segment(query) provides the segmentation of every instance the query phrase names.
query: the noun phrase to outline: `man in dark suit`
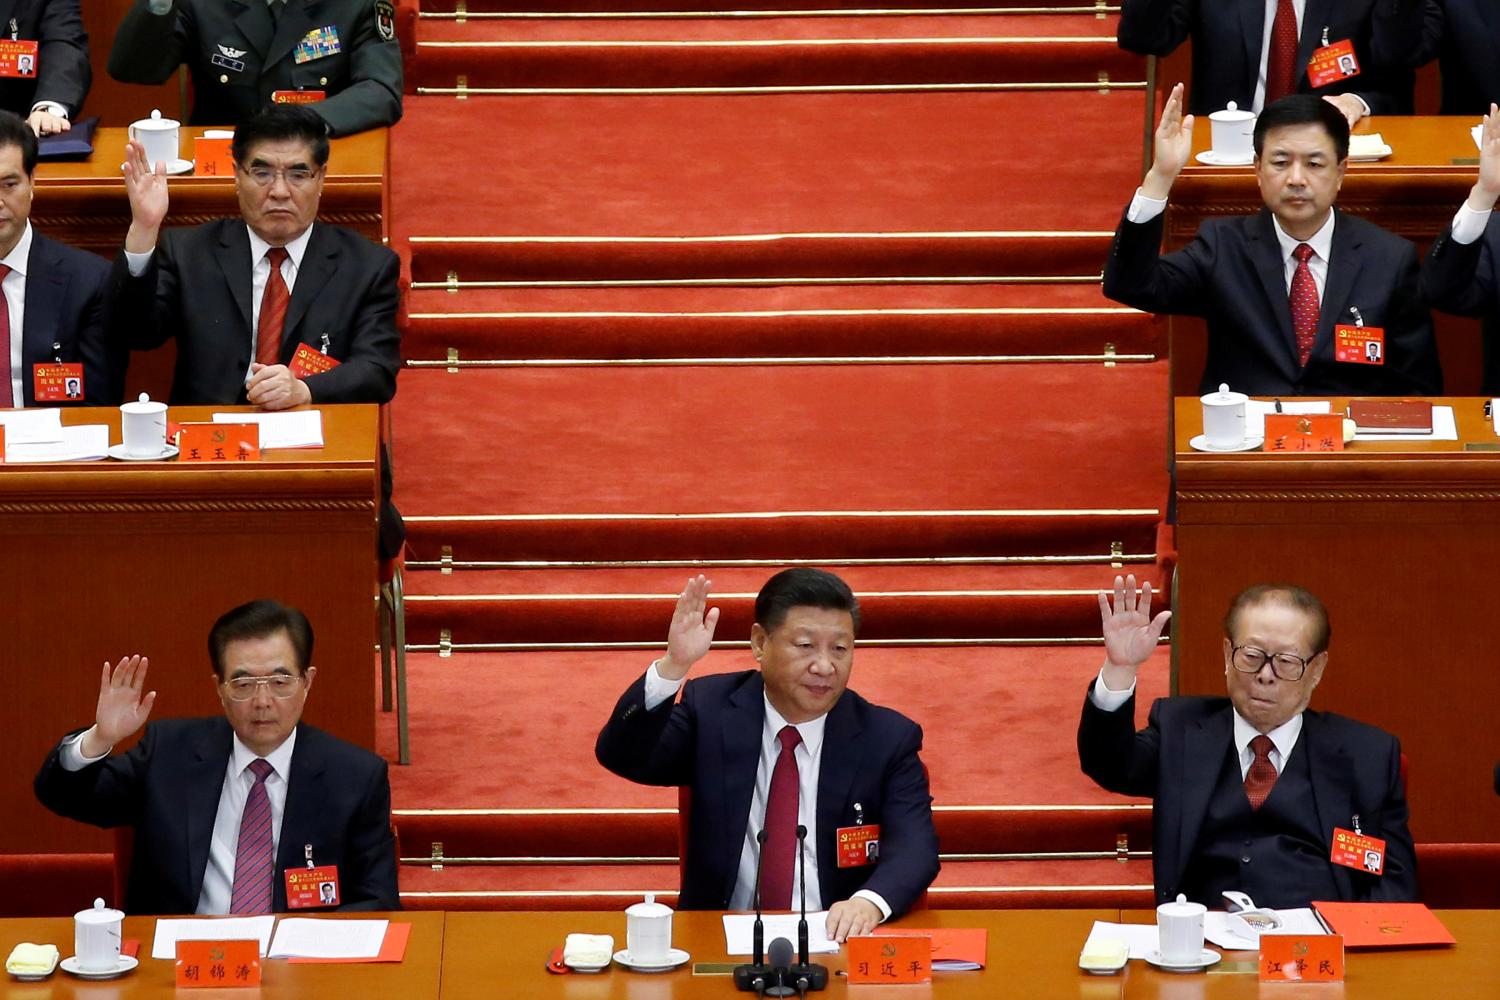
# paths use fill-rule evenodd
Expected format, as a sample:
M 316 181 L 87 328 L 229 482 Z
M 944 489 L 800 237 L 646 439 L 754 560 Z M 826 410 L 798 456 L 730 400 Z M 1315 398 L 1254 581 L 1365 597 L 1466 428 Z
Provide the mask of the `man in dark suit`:
M 334 135 L 345 135 L 394 124 L 402 114 L 402 60 L 396 37 L 394 0 L 136 0 L 116 33 L 108 64 L 110 75 L 121 82 L 154 85 L 166 82 L 183 62 L 190 68 L 194 95 L 192 124 L 235 125 L 275 99 L 308 101 Z
M 37 137 L 31 128 L 12 112 L 0 111 L 0 400 L 0 408 L 71 403 L 114 406 L 120 402 L 125 364 L 124 350 L 109 347 L 103 327 L 103 305 L 109 266 L 98 257 L 43 237 L 29 222 L 37 157 Z M 81 382 L 77 396 L 66 393 L 67 378 L 81 376 Z M 38 376 L 35 365 L 60 366 L 50 375 Z
M 1208 323 L 1208 351 L 1201 384 L 1204 393 L 1225 382 L 1237 390 L 1260 395 L 1346 394 L 1350 395 L 1441 394 L 1442 376 L 1429 315 L 1418 295 L 1418 258 L 1413 244 L 1370 223 L 1339 212 L 1332 206 L 1346 170 L 1349 135 L 1347 123 L 1329 104 L 1309 95 L 1293 95 L 1270 106 L 1258 118 L 1254 130 L 1255 169 L 1265 209 L 1257 215 L 1206 220 L 1189 246 L 1164 256 L 1160 252 L 1166 199 L 1191 150 L 1194 118 L 1182 114 L 1182 84 L 1170 95 L 1154 138 L 1154 162 L 1119 226 L 1104 270 L 1103 291 L 1112 299 L 1149 312 L 1202 316 Z M 1371 361 L 1365 344 L 1380 341 L 1379 361 Z
M 88 39 L 81 17 L 79 0 L 0 0 L 0 38 L 37 44 L 36 57 L 17 56 L 17 77 L 0 77 L 0 107 L 22 116 L 40 136 L 68 130 L 71 126 L 70 119 L 77 115 L 90 88 L 91 72 Z M 22 60 L 30 61 L 31 74 L 23 72 Z
M 132 826 L 136 837 L 124 908 L 135 914 L 204 914 L 285 912 L 288 906 L 284 873 L 312 864 L 337 869 L 318 880 L 339 882 L 342 909 L 398 909 L 399 905 L 387 766 L 383 759 L 299 721 L 317 669 L 311 665 L 312 627 L 300 612 L 271 601 L 258 601 L 230 610 L 216 622 L 208 637 L 216 687 L 226 718 L 170 720 L 149 724 L 140 742 L 126 754 L 111 756 L 111 749 L 146 725 L 156 692 L 143 693 L 148 661 L 137 655 L 103 666 L 94 726 L 71 734 L 49 754 L 34 782 L 39 801 L 58 814 L 102 827 Z
M 1241 109 L 1257 112 L 1291 93 L 1311 93 L 1329 98 L 1352 124 L 1367 114 L 1412 114 L 1413 73 L 1402 65 L 1388 65 L 1378 58 L 1398 38 L 1392 0 L 1265 0 L 1122 0 L 1117 42 L 1123 49 L 1146 55 L 1167 56 L 1186 40 L 1192 41 L 1191 113 L 1201 115 L 1224 109 L 1231 100 Z M 1316 51 L 1343 42 L 1351 44 L 1359 72 L 1314 88 L 1307 69 Z
M 1492 0 L 1395 0 L 1397 30 L 1388 34 L 1377 48 L 1377 58 L 1402 66 L 1419 67 L 1436 58 L 1440 61 L 1441 95 L 1440 114 L 1483 116 L 1491 104 L 1500 101 L 1500 7 Z
M 1224 659 L 1228 698 L 1170 697 L 1153 703 L 1146 728 L 1135 732 L 1134 693 L 1137 670 L 1154 651 L 1171 612 L 1150 616 L 1150 583 L 1138 596 L 1132 576 L 1115 580 L 1113 606 L 1104 592 L 1099 595 L 1106 650 L 1106 662 L 1085 697 L 1077 744 L 1083 771 L 1108 791 L 1153 798 L 1153 869 L 1159 902 L 1182 895 L 1213 908 L 1227 889 L 1247 892 L 1260 906 L 1302 908 L 1314 900 L 1409 901 L 1417 897 L 1415 861 L 1397 739 L 1386 732 L 1341 716 L 1306 709 L 1327 665 L 1330 628 L 1325 608 L 1312 593 L 1291 585 L 1253 585 L 1234 598 L 1225 619 Z M 1331 860 L 1336 830 L 1383 841 L 1383 847 L 1363 844 L 1349 866 Z M 1383 875 L 1369 872 L 1364 850 L 1381 850 Z
M 799 825 L 807 830 L 801 860 L 808 867 L 808 909 L 828 908 L 827 931 L 836 940 L 863 933 L 912 907 L 938 873 L 938 851 L 926 774 L 920 759 L 921 727 L 894 711 L 870 704 L 847 688 L 858 621 L 858 603 L 842 579 L 820 570 L 792 569 L 773 575 L 757 598 L 750 644 L 760 670 L 707 676 L 682 684 L 690 667 L 708 653 L 720 610 L 705 610 L 710 583 L 702 575 L 690 581 L 678 600 L 669 632 L 668 652 L 623 694 L 599 737 L 595 755 L 610 771 L 642 784 L 687 786 L 691 792 L 690 824 L 679 906 L 686 909 L 753 909 L 757 859 L 763 855 L 760 898 L 768 910 L 796 909 L 801 896 L 794 892 Z

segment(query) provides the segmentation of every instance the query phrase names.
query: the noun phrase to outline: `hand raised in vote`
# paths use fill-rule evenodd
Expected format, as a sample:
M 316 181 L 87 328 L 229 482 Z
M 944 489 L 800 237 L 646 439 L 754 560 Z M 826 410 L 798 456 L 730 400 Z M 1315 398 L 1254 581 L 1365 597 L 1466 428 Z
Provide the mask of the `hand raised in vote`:
M 126 156 L 123 173 L 132 219 L 126 242 L 126 250 L 133 252 L 147 252 L 155 246 L 156 236 L 168 212 L 168 185 L 165 162 L 159 161 L 153 166 L 147 159 L 144 146 L 131 140 L 126 146 Z
M 709 652 L 714 632 L 720 616 L 720 609 L 716 607 L 705 610 L 712 582 L 701 574 L 689 581 L 678 598 L 669 630 L 667 655 L 657 661 L 657 672 L 666 680 L 676 680 L 686 675 L 690 667 Z
M 1141 186 L 1142 193 L 1151 198 L 1165 198 L 1173 182 L 1187 164 L 1191 153 L 1195 116 L 1183 114 L 1185 87 L 1181 82 L 1172 88 L 1153 138 L 1153 163 L 1147 177 Z
M 252 362 L 250 378 L 246 382 L 248 402 L 266 410 L 280 410 L 311 403 L 310 391 L 303 381 L 294 376 L 286 365 L 268 366 Z
M 1469 207 L 1477 211 L 1490 211 L 1500 199 L 1500 107 L 1492 103 L 1489 112 L 1484 119 L 1480 141 L 1480 159 L 1479 176 L 1468 201 Z
M 826 924 L 827 937 L 836 942 L 843 943 L 849 936 L 859 936 L 868 934 L 882 921 L 883 915 L 876 905 L 865 898 L 856 897 L 834 903 L 829 909 Z
M 1106 648 L 1105 685 L 1113 690 L 1124 690 L 1133 682 L 1136 671 L 1154 652 L 1172 612 L 1166 609 L 1151 618 L 1152 587 L 1148 580 L 1137 593 L 1135 577 L 1131 574 L 1124 578 L 1116 576 L 1114 582 L 1113 607 L 1106 591 L 1099 592 L 1098 599 Z
M 137 654 L 119 659 L 113 667 L 106 661 L 103 666 L 94 727 L 85 735 L 80 749 L 86 757 L 97 757 L 139 730 L 147 721 L 156 697 L 156 691 L 141 696 L 150 660 Z

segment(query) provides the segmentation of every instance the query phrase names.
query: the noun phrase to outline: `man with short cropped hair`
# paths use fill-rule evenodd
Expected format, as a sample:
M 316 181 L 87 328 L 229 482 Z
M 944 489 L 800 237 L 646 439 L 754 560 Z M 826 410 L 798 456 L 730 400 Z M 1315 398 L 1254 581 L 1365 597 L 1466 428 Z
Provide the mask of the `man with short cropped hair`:
M 157 693 L 144 689 L 149 660 L 136 654 L 103 666 L 93 726 L 71 733 L 49 754 L 34 782 L 38 800 L 59 815 L 101 827 L 132 826 L 136 835 L 124 909 L 135 914 L 257 914 L 287 911 L 286 872 L 313 865 L 333 868 L 342 910 L 399 909 L 387 766 L 383 759 L 300 721 L 314 679 L 312 626 L 301 612 L 267 599 L 239 606 L 216 620 L 208 641 L 214 683 L 225 717 L 147 722 Z M 140 742 L 125 754 L 111 755 L 112 749 L 146 726 Z
M 637 783 L 690 788 L 691 814 L 679 905 L 682 909 L 754 909 L 757 861 L 761 859 L 761 898 L 765 909 L 787 911 L 800 907 L 797 827 L 806 828 L 802 851 L 809 911 L 828 909 L 827 932 L 835 941 L 863 933 L 913 907 L 940 868 L 927 779 L 920 757 L 922 729 L 899 713 L 867 702 L 847 687 L 859 622 L 859 605 L 845 581 L 820 569 L 789 569 L 772 576 L 757 596 L 750 642 L 759 669 L 705 676 L 683 683 L 687 673 L 710 649 L 720 610 L 706 607 L 711 582 L 699 575 L 680 594 L 669 630 L 667 651 L 622 696 L 597 740 L 596 756 L 607 769 Z

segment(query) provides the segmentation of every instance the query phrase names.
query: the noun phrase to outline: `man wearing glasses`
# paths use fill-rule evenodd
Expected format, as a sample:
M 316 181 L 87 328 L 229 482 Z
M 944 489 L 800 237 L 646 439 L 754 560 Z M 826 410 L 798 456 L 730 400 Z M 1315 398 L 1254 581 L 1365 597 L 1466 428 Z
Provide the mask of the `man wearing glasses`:
M 59 815 L 103 827 L 132 826 L 135 835 L 124 909 L 135 914 L 260 914 L 287 911 L 286 872 L 313 864 L 340 885 L 341 909 L 399 909 L 387 766 L 381 758 L 299 721 L 317 670 L 311 664 L 313 631 L 302 612 L 267 599 L 239 606 L 220 617 L 208 634 L 215 686 L 226 717 L 165 720 L 146 725 L 157 693 L 145 689 L 148 661 L 139 655 L 104 664 L 93 726 L 70 734 L 49 754 L 34 782 L 39 801 Z M 141 740 L 124 755 L 110 752 L 145 726 Z
M 1327 665 L 1330 627 L 1326 610 L 1314 594 L 1293 585 L 1255 585 L 1238 594 L 1224 619 L 1224 657 L 1228 698 L 1169 697 L 1153 703 L 1145 730 L 1133 728 L 1136 672 L 1155 649 L 1171 612 L 1150 616 L 1150 583 L 1137 595 L 1134 576 L 1114 579 L 1114 599 L 1099 593 L 1107 660 L 1085 698 L 1078 739 L 1081 768 L 1103 788 L 1118 793 L 1153 798 L 1153 865 L 1158 901 L 1186 897 L 1217 909 L 1226 890 L 1244 891 L 1260 905 L 1278 908 L 1306 907 L 1313 900 L 1414 901 L 1417 886 L 1398 740 L 1386 732 L 1341 716 L 1306 709 Z M 1374 849 L 1383 854 L 1382 874 L 1370 872 L 1364 851 Z

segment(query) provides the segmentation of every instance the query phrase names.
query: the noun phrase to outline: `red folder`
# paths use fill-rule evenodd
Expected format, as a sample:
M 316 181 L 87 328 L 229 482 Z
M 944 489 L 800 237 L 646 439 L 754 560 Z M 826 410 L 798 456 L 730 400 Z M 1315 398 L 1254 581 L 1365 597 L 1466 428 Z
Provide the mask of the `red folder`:
M 1427 906 L 1420 903 L 1380 903 L 1314 902 L 1313 907 L 1335 933 L 1343 936 L 1346 948 L 1418 947 L 1456 944 L 1454 938 Z
M 902 926 L 878 927 L 870 933 L 877 935 L 926 936 L 931 938 L 933 968 L 937 971 L 951 971 L 971 965 L 982 969 L 986 964 L 987 954 L 987 928 L 909 928 Z

